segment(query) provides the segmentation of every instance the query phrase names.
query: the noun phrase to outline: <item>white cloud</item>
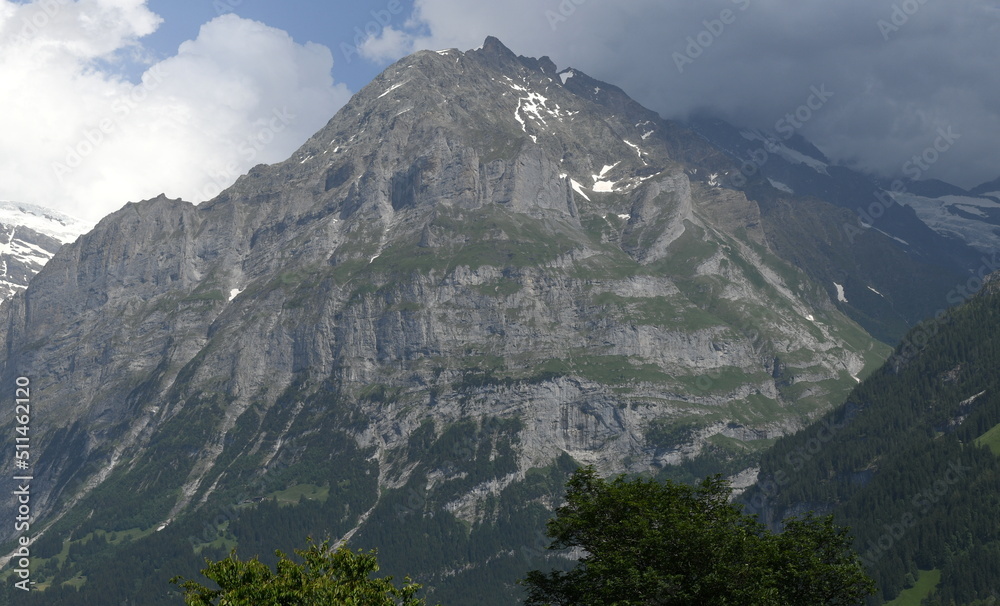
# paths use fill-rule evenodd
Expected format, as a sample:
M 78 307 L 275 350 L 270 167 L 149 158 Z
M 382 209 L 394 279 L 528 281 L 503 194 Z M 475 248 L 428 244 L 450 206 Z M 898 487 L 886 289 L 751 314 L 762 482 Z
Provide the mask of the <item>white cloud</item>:
M 334 59 L 328 48 L 314 44 L 298 45 L 285 32 L 231 14 L 218 17 L 202 27 L 197 38 L 181 45 L 176 55 L 150 66 L 137 85 L 117 74 L 124 54 L 142 54 L 141 38 L 155 30 L 161 20 L 139 0 L 38 0 L 26 5 L 0 0 L 0 133 L 0 198 L 43 204 L 83 218 L 96 219 L 128 202 L 164 193 L 196 202 L 207 200 L 255 164 L 282 160 L 321 127 L 349 97 L 349 91 L 330 77 Z
M 413 45 L 413 40 L 412 36 L 401 30 L 388 26 L 381 31 L 378 36 L 369 36 L 360 47 L 360 55 L 367 59 L 379 63 L 383 63 L 397 59 L 408 54 Z

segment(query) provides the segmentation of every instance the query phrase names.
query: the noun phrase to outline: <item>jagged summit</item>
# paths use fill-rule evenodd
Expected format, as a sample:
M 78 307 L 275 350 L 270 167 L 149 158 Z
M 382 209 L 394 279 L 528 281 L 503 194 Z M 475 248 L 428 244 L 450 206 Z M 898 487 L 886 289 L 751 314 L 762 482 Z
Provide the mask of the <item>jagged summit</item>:
M 711 165 L 714 152 L 700 140 L 628 99 L 620 89 L 591 79 L 581 72 L 565 84 L 550 61 L 518 57 L 495 38 L 488 38 L 481 49 L 464 52 L 453 50 L 419 52 L 392 65 L 357 94 L 337 115 L 286 162 L 274 167 L 282 173 L 281 186 L 322 188 L 324 198 L 336 200 L 329 208 L 343 221 L 356 213 L 378 216 L 385 211 L 362 204 L 362 198 L 375 202 L 383 197 L 364 198 L 371 187 L 385 191 L 384 201 L 395 213 L 430 201 L 473 208 L 493 195 L 481 187 L 480 165 L 502 167 L 499 186 L 508 192 L 508 203 L 525 212 L 557 211 L 573 215 L 570 191 L 587 192 L 631 189 L 668 166 L 679 166 L 687 153 Z M 252 171 L 221 197 L 262 198 L 257 171 Z M 448 165 L 447 178 L 465 182 L 458 197 L 442 196 L 438 187 L 453 187 L 453 182 L 425 182 L 424 172 Z M 519 171 L 537 173 L 528 180 L 546 185 L 545 191 L 525 195 L 517 189 Z M 457 145 L 467 150 L 459 172 L 452 156 Z M 391 182 L 383 187 L 371 179 L 380 172 Z M 526 161 L 510 164 L 512 158 L 521 158 Z
M 496 66 L 501 66 L 518 60 L 518 56 L 506 46 L 497 38 L 493 36 L 487 36 L 480 48 L 469 52 L 478 54 L 487 61 L 492 63 Z

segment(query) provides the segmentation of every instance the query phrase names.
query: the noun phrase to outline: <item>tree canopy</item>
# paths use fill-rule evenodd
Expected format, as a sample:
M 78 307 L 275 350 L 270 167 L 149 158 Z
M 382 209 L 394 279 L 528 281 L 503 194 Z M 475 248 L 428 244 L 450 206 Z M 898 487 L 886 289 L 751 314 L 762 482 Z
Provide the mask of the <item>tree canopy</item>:
M 424 606 L 425 600 L 414 597 L 421 587 L 407 579 L 403 588 L 396 588 L 391 577 L 371 578 L 371 574 L 379 570 L 375 551 L 356 553 L 344 546 L 332 550 L 326 540 L 318 546 L 310 540 L 308 549 L 294 551 L 305 561 L 297 563 L 280 552 L 276 552 L 279 559 L 275 572 L 256 558 L 242 562 L 233 551 L 227 558 L 213 562 L 209 561 L 202 574 L 216 583 L 220 589 L 212 589 L 197 582 L 176 577 L 170 580 L 184 590 L 185 603 L 190 606 L 316 606 L 334 604 L 349 606 Z
M 859 603 L 875 590 L 852 547 L 846 529 L 835 527 L 831 517 L 808 517 L 788 521 L 782 534 L 772 534 L 756 518 L 742 513 L 741 507 L 730 502 L 730 487 L 718 476 L 707 478 L 697 486 L 620 477 L 610 481 L 600 478 L 591 466 L 576 471 L 567 484 L 566 503 L 548 523 L 547 535 L 554 540 L 549 549 L 567 549 L 580 560 L 571 571 L 530 572 L 524 582 L 528 590 L 527 606 L 597 605 L 742 605 L 768 606 L 849 605 Z

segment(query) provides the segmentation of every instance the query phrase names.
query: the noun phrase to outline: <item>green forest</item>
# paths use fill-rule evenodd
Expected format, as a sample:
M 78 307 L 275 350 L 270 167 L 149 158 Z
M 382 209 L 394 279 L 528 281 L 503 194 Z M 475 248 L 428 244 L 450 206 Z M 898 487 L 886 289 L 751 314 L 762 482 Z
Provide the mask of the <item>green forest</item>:
M 757 512 L 772 525 L 779 526 L 782 516 L 808 509 L 834 514 L 838 522 L 852 527 L 857 551 L 882 592 L 871 603 L 894 599 L 922 579 L 941 578 L 924 603 L 936 605 L 994 604 L 1000 597 L 1000 441 L 1000 296 L 984 294 L 913 329 L 885 365 L 855 389 L 846 402 L 806 430 L 782 439 L 763 455 L 759 483 L 742 498 L 750 511 Z

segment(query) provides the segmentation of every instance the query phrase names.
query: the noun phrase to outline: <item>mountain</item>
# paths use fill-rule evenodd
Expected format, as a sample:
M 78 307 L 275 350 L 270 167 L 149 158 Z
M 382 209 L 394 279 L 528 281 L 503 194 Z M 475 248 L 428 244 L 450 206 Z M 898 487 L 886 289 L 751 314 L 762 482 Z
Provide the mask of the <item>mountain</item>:
M 938 188 L 928 189 L 915 187 L 911 184 L 906 191 L 891 194 L 897 202 L 914 210 L 922 221 L 942 236 L 960 240 L 987 256 L 1000 252 L 1000 202 L 996 191 L 979 194 L 968 192 L 952 186 L 946 189 Z
M 30 280 L 62 245 L 72 241 L 90 229 L 92 225 L 49 209 L 28 204 L 0 201 L 0 300 L 6 300 L 25 288 Z
M 776 252 L 824 285 L 841 310 L 887 344 L 895 344 L 915 324 L 958 302 L 955 293 L 968 282 L 1000 268 L 1000 245 L 994 208 L 996 201 L 943 182 L 902 180 L 888 183 L 843 166 L 837 166 L 786 124 L 774 132 L 738 128 L 720 119 L 696 115 L 687 125 L 730 158 L 729 167 L 717 177 L 724 182 L 741 187 L 766 215 L 779 211 L 781 219 L 769 236 Z M 800 224 L 789 230 L 788 222 Z M 822 220 L 812 223 L 821 214 Z
M 223 554 L 234 545 L 247 556 L 300 546 L 308 534 L 350 539 L 356 547 L 377 547 L 386 572 L 415 575 L 441 603 L 510 604 L 517 596 L 516 578 L 548 561 L 541 532 L 574 465 L 593 462 L 604 473 L 630 471 L 688 478 L 718 470 L 745 482 L 759 450 L 834 406 L 890 352 L 839 308 L 854 256 L 878 253 L 889 271 L 932 266 L 903 263 L 891 238 L 863 234 L 853 249 L 839 227 L 849 214 L 826 202 L 792 196 L 769 198 L 767 208 L 716 178 L 732 160 L 695 132 L 641 107 L 617 88 L 541 59 L 519 57 L 491 37 L 477 51 L 421 51 L 389 67 L 284 163 L 255 167 L 214 200 L 198 205 L 163 197 L 127 205 L 57 253 L 22 292 L 0 308 L 0 381 L 13 387 L 22 376 L 31 384 L 31 502 L 39 591 L 28 603 L 176 603 L 164 579 L 175 574 L 195 576 L 202 557 Z M 787 259 L 817 256 L 829 244 L 845 282 L 821 283 Z M 0 412 L 0 448 L 11 446 L 15 420 L 10 407 Z M 9 476 L 0 478 L 6 508 L 18 486 Z
M 982 184 L 970 190 L 974 195 L 986 196 L 994 198 L 1000 198 L 1000 178 Z
M 743 496 L 749 507 L 777 527 L 785 516 L 811 510 L 835 514 L 839 523 L 852 526 L 858 551 L 881 590 L 873 604 L 891 600 L 919 580 L 929 581 L 924 595 L 934 589 L 933 604 L 995 604 L 997 573 L 1000 568 L 1000 535 L 997 522 L 1000 501 L 1000 378 L 995 371 L 1000 361 L 1000 273 L 990 276 L 981 292 L 966 303 L 914 328 L 882 368 L 858 385 L 844 404 L 798 434 L 781 439 L 763 456 L 758 483 Z

